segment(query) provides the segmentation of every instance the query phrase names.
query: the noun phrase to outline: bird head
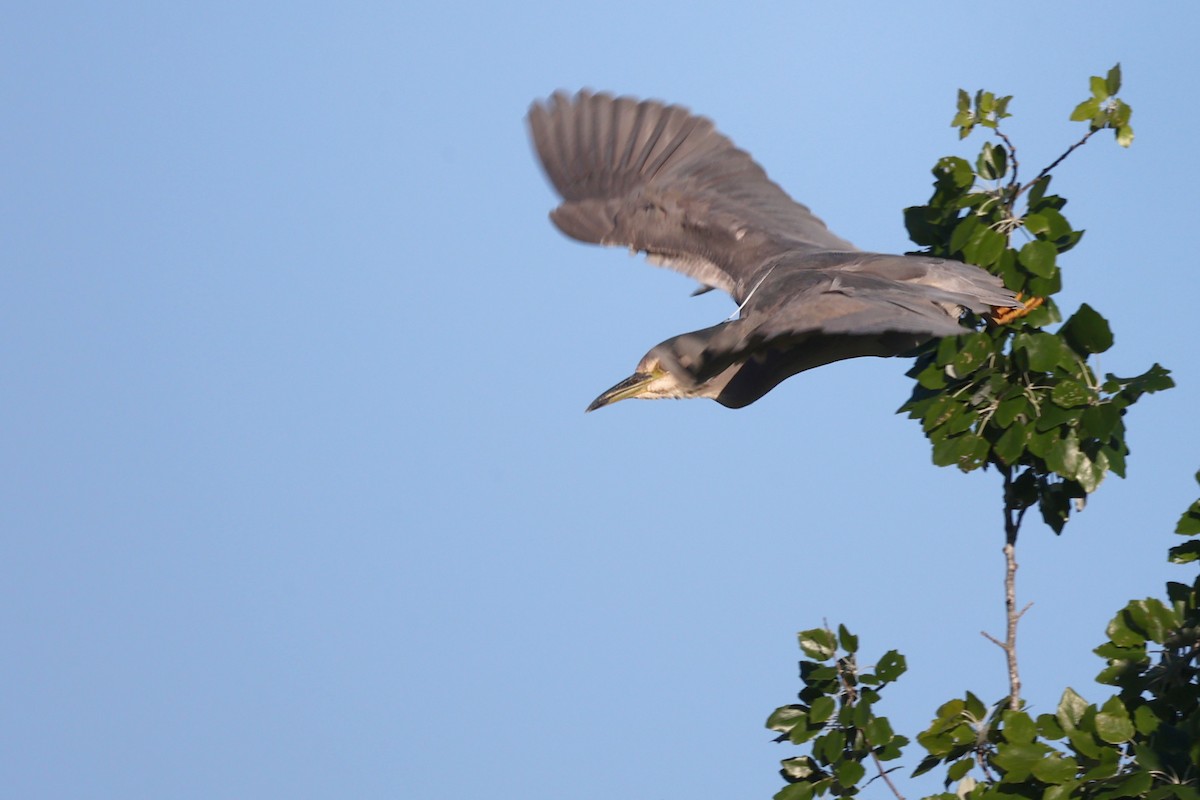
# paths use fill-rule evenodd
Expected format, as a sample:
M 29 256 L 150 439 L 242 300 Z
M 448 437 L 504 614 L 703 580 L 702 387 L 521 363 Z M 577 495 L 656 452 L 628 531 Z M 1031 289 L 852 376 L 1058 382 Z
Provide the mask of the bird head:
M 587 413 L 621 400 L 633 398 L 640 399 L 689 398 L 693 397 L 710 396 L 704 383 L 698 383 L 682 368 L 670 369 L 667 362 L 656 352 L 660 348 L 655 348 L 640 361 L 634 373 L 602 393 L 586 408 Z

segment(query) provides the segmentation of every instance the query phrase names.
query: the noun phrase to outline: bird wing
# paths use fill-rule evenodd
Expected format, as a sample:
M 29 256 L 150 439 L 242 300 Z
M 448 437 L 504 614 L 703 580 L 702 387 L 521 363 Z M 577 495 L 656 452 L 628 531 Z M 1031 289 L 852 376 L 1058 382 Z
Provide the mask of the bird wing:
M 767 261 L 788 252 L 854 251 L 853 245 L 837 236 L 805 206 L 791 199 L 746 152 L 737 148 L 706 119 L 677 106 L 581 90 L 573 99 L 561 92 L 531 107 L 528 120 L 536 150 L 548 178 L 565 201 L 550 214 L 554 224 L 568 236 L 585 242 L 628 247 L 646 253 L 651 262 L 676 269 L 708 286 L 722 288 L 741 302 L 746 281 Z

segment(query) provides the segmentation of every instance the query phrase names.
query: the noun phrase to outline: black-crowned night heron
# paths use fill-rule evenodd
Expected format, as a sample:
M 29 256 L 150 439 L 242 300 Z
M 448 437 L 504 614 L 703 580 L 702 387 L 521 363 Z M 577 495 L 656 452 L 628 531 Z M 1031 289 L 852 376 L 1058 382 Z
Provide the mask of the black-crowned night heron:
M 648 351 L 631 376 L 597 397 L 589 411 L 626 398 L 711 398 L 732 409 L 747 406 L 796 373 L 849 357 L 905 355 L 931 340 L 965 332 L 959 320 L 966 309 L 981 314 L 992 308 L 1020 307 L 1020 302 L 996 277 L 972 265 L 926 256 L 885 255 L 859 251 L 772 182 L 751 157 L 714 129 L 713 123 L 678 106 L 582 91 L 572 98 L 561 92 L 531 107 L 528 119 L 534 144 L 546 174 L 564 201 L 550 216 L 561 232 L 582 242 L 625 246 L 702 282 L 701 292 L 714 287 L 728 292 L 738 305 L 737 319 L 670 338 Z

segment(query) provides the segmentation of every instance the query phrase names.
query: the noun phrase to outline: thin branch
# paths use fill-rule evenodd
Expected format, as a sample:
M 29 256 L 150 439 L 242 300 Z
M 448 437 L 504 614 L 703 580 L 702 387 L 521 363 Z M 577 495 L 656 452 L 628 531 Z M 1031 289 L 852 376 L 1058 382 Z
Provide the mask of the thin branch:
M 882 761 L 874 751 L 864 729 L 859 729 L 878 772 L 878 777 L 882 778 L 896 799 L 901 800 L 906 800 L 888 775 L 888 770 L 884 769 Z M 859 699 L 857 690 L 847 677 L 846 673 L 854 668 L 845 666 L 843 660 L 839 659 L 836 666 L 839 682 L 848 705 L 852 705 Z M 856 665 L 853 655 L 849 655 L 850 663 Z
M 1061 163 L 1075 150 L 1087 142 L 1089 138 L 1103 128 L 1093 128 L 1077 142 L 1073 144 L 1063 153 L 1049 165 L 1041 170 L 1033 180 L 1018 189 L 1014 198 L 1027 189 L 1038 182 L 1040 179 L 1048 174 Z
M 888 775 L 889 770 L 884 769 L 882 762 L 873 749 L 870 752 L 872 758 L 881 777 L 897 800 L 906 800 Z M 864 735 L 864 741 L 866 741 L 865 733 Z
M 1006 565 L 1005 588 L 1005 602 L 1007 622 L 1004 649 L 1007 661 L 1010 687 L 1009 706 L 1014 711 L 1020 709 L 1020 694 L 1021 686 L 1016 648 L 1017 627 L 1021 614 L 1016 609 L 1015 580 L 1018 566 L 1015 557 L 1015 528 L 1004 547 Z
M 989 635 L 988 637 L 1005 651 L 1010 688 L 1009 706 L 1013 711 L 1020 708 L 1020 694 L 1021 686 L 1016 645 L 1018 622 L 1029 606 L 1018 611 L 1016 601 L 1016 574 L 1018 567 L 1015 556 L 1015 550 L 1019 529 L 1028 506 L 1019 507 L 1012 495 L 1013 479 L 1012 470 L 1010 466 L 1003 470 L 1004 484 L 1004 505 L 1005 545 L 1003 549 L 1006 564 L 1004 585 L 1005 590 L 1006 630 L 1005 640 L 1001 642 Z
M 1019 162 L 1016 155 L 1016 148 L 1008 136 L 997 127 L 994 132 L 1004 143 L 1007 147 L 1012 164 L 1012 174 L 1008 185 L 1010 189 L 1018 185 Z

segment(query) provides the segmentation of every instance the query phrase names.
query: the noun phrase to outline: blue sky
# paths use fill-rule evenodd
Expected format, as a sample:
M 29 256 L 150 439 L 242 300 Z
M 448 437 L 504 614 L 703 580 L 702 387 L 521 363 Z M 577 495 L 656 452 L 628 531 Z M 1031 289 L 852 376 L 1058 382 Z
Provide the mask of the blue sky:
M 1015 94 L 1010 131 L 1029 170 L 1049 162 L 1082 132 L 1065 118 L 1094 75 L 1121 61 L 1138 140 L 1129 152 L 1100 136 L 1056 173 L 1069 220 L 1089 233 L 1065 261 L 1064 309 L 1088 301 L 1110 319 L 1118 340 L 1098 368 L 1129 375 L 1162 361 L 1180 385 L 1132 410 L 1130 478 L 1109 480 L 1060 538 L 1032 522 L 1020 542 L 1023 676 L 1034 709 L 1049 709 L 1065 685 L 1098 699 L 1096 646 L 1113 611 L 1187 573 L 1164 563 L 1174 521 L 1195 495 L 1200 453 L 1195 335 L 1188 323 L 1197 291 L 1195 229 L 1195 9 L 1144 11 L 1122 3 L 939 4 L 610 2 L 574 3 L 26 4 L 9 12 L 0 35 L 2 182 L 0 501 L 1 771 L 14 798 L 437 797 L 549 798 L 770 797 L 786 747 L 770 743 L 762 720 L 797 692 L 795 632 L 829 619 L 859 632 L 867 656 L 900 646 L 911 667 L 882 710 L 913 733 L 943 700 L 968 688 L 991 700 L 1007 690 L 1001 653 L 978 634 L 1002 629 L 999 487 L 996 476 L 935 469 L 917 425 L 893 413 L 908 393 L 905 362 L 864 359 L 793 378 L 754 406 L 734 413 L 708 401 L 625 403 L 585 416 L 582 409 L 664 337 L 715 323 L 733 310 L 725 296 L 688 297 L 691 281 L 618 252 L 580 246 L 557 234 L 545 216 L 556 201 L 532 158 L 522 118 L 530 102 L 558 88 L 590 87 L 680 102 L 709 117 L 840 234 L 866 250 L 905 251 L 901 208 L 926 200 L 936 158 L 975 151 L 948 127 L 958 87 Z

